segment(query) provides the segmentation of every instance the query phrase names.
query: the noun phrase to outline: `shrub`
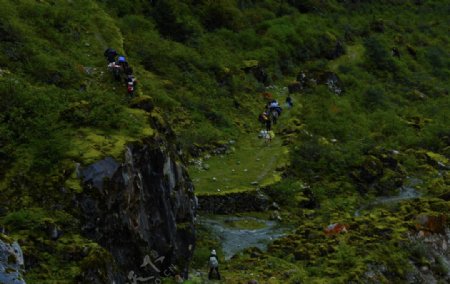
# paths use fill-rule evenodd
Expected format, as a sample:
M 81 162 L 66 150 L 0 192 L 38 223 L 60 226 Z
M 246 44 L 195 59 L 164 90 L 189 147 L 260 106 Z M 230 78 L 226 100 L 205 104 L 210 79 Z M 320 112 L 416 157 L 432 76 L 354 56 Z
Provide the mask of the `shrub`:
M 364 95 L 363 104 L 365 108 L 371 110 L 375 110 L 376 108 L 383 107 L 385 104 L 385 96 L 384 89 L 380 86 L 372 86 L 367 89 L 367 90 Z
M 188 5 L 179 1 L 171 0 L 165 1 L 157 1 L 153 14 L 159 30 L 162 35 L 177 41 L 183 42 L 196 37 L 202 32 L 201 26 L 191 12 Z
M 395 63 L 384 44 L 376 37 L 368 37 L 364 42 L 366 52 L 367 62 L 369 68 L 374 68 L 379 71 L 386 72 L 394 72 L 398 69 Z

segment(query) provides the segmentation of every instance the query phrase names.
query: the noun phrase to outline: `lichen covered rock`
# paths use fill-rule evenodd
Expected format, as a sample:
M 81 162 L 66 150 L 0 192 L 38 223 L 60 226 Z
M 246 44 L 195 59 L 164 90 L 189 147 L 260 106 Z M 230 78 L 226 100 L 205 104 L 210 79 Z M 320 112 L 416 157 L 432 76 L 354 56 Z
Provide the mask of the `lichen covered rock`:
M 82 216 L 82 230 L 85 236 L 99 243 L 110 251 L 120 272 L 115 276 L 118 283 L 124 282 L 126 277 L 133 271 L 133 275 L 159 277 L 158 275 L 179 273 L 186 276 L 189 261 L 192 256 L 195 241 L 193 223 L 196 204 L 192 184 L 183 165 L 172 146 L 162 139 L 155 138 L 140 144 L 136 143 L 127 147 L 124 162 L 119 165 L 113 173 L 105 172 L 103 181 L 100 185 L 97 179 L 86 179 L 85 187 L 91 187 L 77 196 L 76 206 L 80 209 Z M 153 261 L 155 265 L 142 266 L 145 259 Z
M 4 235 L 0 233 L 0 283 L 17 284 L 24 284 L 25 282 L 22 277 L 21 272 L 21 268 L 24 264 L 24 260 L 23 255 L 21 248 L 17 242 L 13 241 Z

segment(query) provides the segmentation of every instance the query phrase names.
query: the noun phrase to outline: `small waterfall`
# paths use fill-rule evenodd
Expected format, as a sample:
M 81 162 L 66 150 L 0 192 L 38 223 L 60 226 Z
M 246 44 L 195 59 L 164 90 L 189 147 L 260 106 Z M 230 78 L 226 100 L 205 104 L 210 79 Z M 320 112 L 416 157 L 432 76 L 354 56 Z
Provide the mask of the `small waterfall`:
M 357 217 L 361 216 L 361 211 L 373 207 L 377 205 L 384 205 L 388 204 L 397 203 L 404 200 L 412 199 L 420 197 L 422 194 L 418 191 L 417 191 L 415 187 L 424 182 L 417 178 L 412 177 L 408 177 L 406 181 L 406 185 L 403 186 L 398 189 L 398 195 L 392 196 L 380 196 L 370 203 L 366 205 L 361 207 L 355 211 L 354 216 Z

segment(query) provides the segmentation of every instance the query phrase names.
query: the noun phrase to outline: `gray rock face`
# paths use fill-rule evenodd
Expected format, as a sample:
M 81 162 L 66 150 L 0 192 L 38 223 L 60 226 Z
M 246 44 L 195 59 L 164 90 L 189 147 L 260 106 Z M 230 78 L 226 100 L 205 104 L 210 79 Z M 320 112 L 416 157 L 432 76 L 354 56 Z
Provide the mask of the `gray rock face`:
M 193 187 L 186 170 L 175 151 L 165 140 L 154 139 L 142 145 L 133 145 L 126 147 L 125 162 L 117 166 L 112 174 L 110 170 L 115 163 L 109 160 L 106 164 L 101 161 L 87 168 L 92 170 L 84 171 L 85 180 L 91 185 L 91 190 L 85 190 L 77 199 L 77 204 L 83 215 L 83 233 L 88 237 L 98 242 L 110 251 L 113 256 L 119 271 L 110 282 L 125 283 L 125 277 L 155 277 L 168 274 L 179 274 L 186 277 L 188 264 L 192 256 L 195 242 L 194 227 L 193 222 L 195 214 L 196 203 Z M 94 174 L 95 178 L 85 178 L 92 173 L 96 173 L 99 167 L 105 169 L 102 174 Z M 107 176 L 111 178 L 104 180 L 102 176 Z
M 108 157 L 91 165 L 81 171 L 81 175 L 84 183 L 87 183 L 99 189 L 103 189 L 103 182 L 105 178 L 111 178 L 116 171 L 119 165 L 113 158 Z
M 20 269 L 24 264 L 23 254 L 21 249 L 18 243 L 14 242 L 10 243 L 2 240 L 2 235 L 0 232 L 0 283 L 17 284 L 24 284 L 25 282 L 22 278 L 20 273 Z

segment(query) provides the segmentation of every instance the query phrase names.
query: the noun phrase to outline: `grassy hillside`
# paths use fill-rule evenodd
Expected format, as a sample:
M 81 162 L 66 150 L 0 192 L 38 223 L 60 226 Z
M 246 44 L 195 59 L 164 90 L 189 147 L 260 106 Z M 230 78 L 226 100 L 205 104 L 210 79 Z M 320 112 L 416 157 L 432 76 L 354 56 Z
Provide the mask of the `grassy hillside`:
M 377 196 L 396 194 L 395 190 L 411 176 L 423 181 L 420 190 L 425 196 L 417 211 L 402 208 L 399 212 L 378 212 L 363 221 L 380 226 L 389 226 L 380 220 L 391 213 L 399 229 L 390 237 L 380 230 L 374 239 L 355 242 L 346 239 L 324 244 L 313 238 L 308 239 L 311 246 L 329 247 L 306 257 L 285 255 L 286 251 L 298 250 L 305 241 L 300 233 L 284 244 L 273 249 L 271 257 L 282 259 L 283 267 L 297 266 L 300 272 L 288 279 L 311 280 L 331 279 L 339 271 L 355 266 L 341 280 L 360 278 L 366 263 L 382 263 L 383 243 L 387 238 L 387 249 L 395 250 L 392 279 L 404 279 L 405 272 L 398 270 L 409 256 L 401 246 L 401 234 L 417 212 L 444 213 L 449 203 L 435 197 L 448 194 L 449 182 L 448 168 L 450 153 L 449 94 L 450 46 L 448 34 L 450 1 L 421 1 L 267 0 L 175 1 L 110 0 L 106 1 L 0 0 L 2 11 L 0 18 L 0 224 L 19 238 L 35 240 L 25 245 L 25 254 L 38 260 L 27 268 L 29 280 L 50 278 L 68 281 L 75 278 L 82 264 L 63 258 L 64 246 L 50 255 L 39 245 L 46 242 L 41 231 L 44 225 L 29 230 L 27 216 L 34 215 L 36 224 L 54 223 L 70 232 L 76 247 L 90 242 L 77 235 L 77 227 L 67 223 L 66 210 L 70 194 L 82 190 L 75 176 L 76 164 L 87 165 L 105 156 L 121 158 L 124 144 L 155 134 L 148 121 L 150 117 L 166 119 L 174 130 L 187 155 L 195 154 L 198 149 L 210 149 L 224 140 L 239 139 L 243 133 L 256 133 L 259 128 L 256 119 L 265 101 L 262 94 L 271 91 L 268 86 L 284 87 L 296 81 L 298 73 L 319 74 L 334 72 L 340 80 L 344 90 L 340 95 L 333 94 L 325 84 L 310 81 L 302 91 L 293 95 L 296 110 L 277 130 L 289 149 L 291 165 L 285 180 L 274 186 L 280 203 L 288 208 L 300 229 L 312 231 L 335 222 L 344 222 L 361 227 L 361 220 L 353 220 L 352 211 Z M 138 80 L 138 99 L 150 100 L 156 107 L 151 113 L 132 108 L 122 84 L 115 82 L 107 71 L 103 51 L 110 46 L 127 56 Z M 320 205 L 309 221 L 302 220 L 311 213 L 299 208 L 304 187 L 307 183 Z M 376 243 L 360 253 L 357 249 L 368 242 Z M 239 178 L 233 183 L 248 186 L 249 179 L 242 182 Z M 368 251 L 372 254 L 361 262 L 361 254 Z M 348 258 L 358 259 L 358 263 L 346 262 Z

